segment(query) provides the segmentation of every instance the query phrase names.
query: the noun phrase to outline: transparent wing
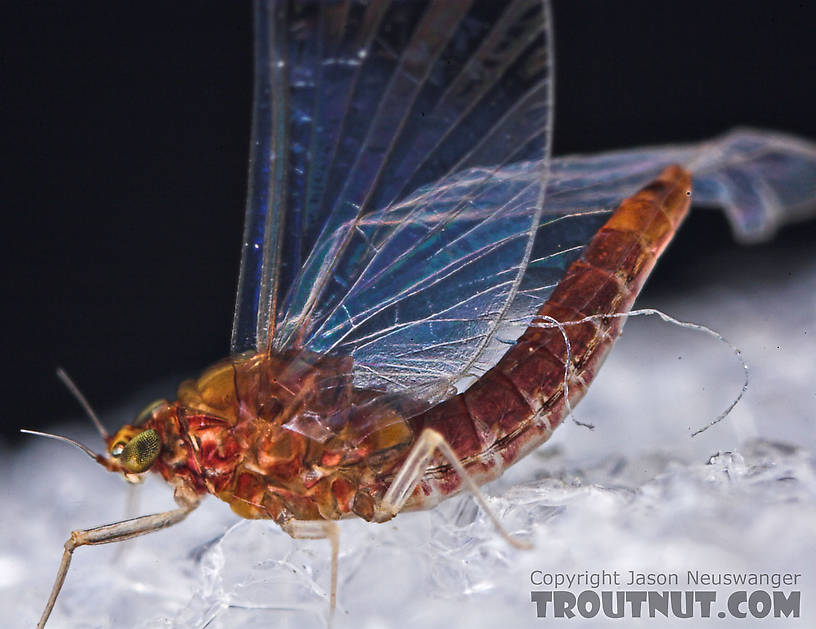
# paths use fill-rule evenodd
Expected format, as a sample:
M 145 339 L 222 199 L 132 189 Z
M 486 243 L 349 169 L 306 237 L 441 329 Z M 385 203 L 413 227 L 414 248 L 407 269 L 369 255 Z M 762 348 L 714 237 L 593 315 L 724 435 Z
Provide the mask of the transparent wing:
M 735 234 L 740 241 L 753 242 L 769 238 L 782 224 L 803 218 L 813 209 L 816 198 L 816 145 L 805 140 L 781 134 L 748 129 L 738 129 L 711 141 L 694 144 L 637 148 L 586 156 L 579 155 L 555 158 L 552 162 L 544 214 L 559 214 L 576 208 L 593 209 L 613 207 L 618 201 L 649 181 L 667 165 L 673 163 L 685 165 L 694 175 L 693 204 L 697 206 L 723 207 Z
M 465 362 L 483 345 L 512 298 L 529 254 L 544 189 L 550 139 L 551 79 L 547 7 L 539 0 L 475 2 L 453 0 L 377 2 L 256 3 L 256 91 L 245 238 L 232 342 L 232 351 L 298 348 L 344 352 L 353 344 L 343 319 L 361 335 L 360 319 L 367 319 L 367 331 L 394 323 L 394 312 L 377 308 L 384 288 L 415 297 L 410 308 L 402 300 L 399 317 L 421 318 L 439 309 L 452 311 L 470 290 L 483 294 L 479 326 L 467 335 L 481 340 L 458 357 Z M 490 203 L 497 191 L 494 173 L 519 160 L 534 164 L 524 189 L 500 190 L 511 195 L 501 206 Z M 454 260 L 468 256 L 470 264 L 441 265 L 438 277 L 425 279 L 405 271 L 434 252 Z M 453 199 L 447 189 L 458 173 L 479 171 L 479 179 L 464 197 Z M 465 217 L 470 203 L 492 208 L 475 222 Z M 406 210 L 400 200 L 422 188 L 424 201 Z M 391 383 L 396 389 L 417 384 L 417 377 Z M 498 280 L 487 267 L 504 273 Z M 434 374 L 450 381 L 450 372 Z M 439 181 L 437 189 L 422 187 Z
M 537 162 L 521 162 L 526 168 L 471 168 L 420 190 L 402 202 L 356 222 L 354 240 L 373 253 L 365 267 L 321 323 L 305 340 L 308 349 L 324 353 L 337 353 L 354 357 L 356 386 L 397 391 L 411 389 L 413 395 L 435 400 L 447 393 L 451 384 L 467 371 L 495 331 L 516 291 L 526 265 L 540 210 L 543 184 Z
M 546 7 L 533 0 L 500 3 L 412 2 L 257 4 L 256 106 L 245 241 L 232 350 L 301 349 L 353 357 L 353 384 L 435 402 L 491 365 L 521 331 L 618 201 L 637 189 L 669 163 L 685 163 L 695 174 L 695 203 L 725 205 L 737 233 L 745 239 L 764 237 L 784 220 L 802 213 L 816 190 L 814 146 L 786 137 L 742 131 L 704 144 L 649 148 L 556 160 L 543 207 L 550 132 L 551 95 Z
M 645 185 L 669 164 L 682 164 L 693 173 L 693 206 L 723 207 L 736 238 L 746 242 L 754 242 L 770 238 L 781 225 L 816 215 L 816 144 L 801 139 L 774 133 L 743 129 L 733 131 L 715 140 L 696 144 L 636 148 L 587 156 L 553 157 L 544 208 L 531 256 L 522 282 L 499 332 L 471 371 L 477 375 L 490 368 L 529 324 L 534 314 L 550 294 L 568 266 L 580 255 L 586 244 L 620 201 Z M 531 165 L 517 165 L 515 177 L 521 177 Z
M 535 162 L 519 162 L 496 169 L 472 168 L 421 190 L 384 211 L 371 214 L 355 225 L 361 241 L 371 243 L 376 254 L 333 312 L 307 341 L 313 350 L 353 356 L 356 383 L 381 389 L 420 388 L 455 376 L 478 375 L 494 364 L 508 344 L 517 338 L 618 202 L 652 180 L 667 165 L 680 162 L 694 173 L 694 204 L 725 207 L 739 238 L 757 239 L 770 233 L 784 220 L 793 220 L 816 208 L 816 146 L 798 139 L 754 131 L 736 131 L 716 140 L 699 144 L 641 148 L 589 156 L 571 156 L 553 160 L 543 209 L 528 264 L 509 309 L 494 306 L 493 297 L 514 283 L 517 269 L 502 256 L 527 238 L 530 214 L 536 209 L 539 168 Z M 395 224 L 384 241 L 375 241 L 371 235 L 388 222 Z M 425 393 L 430 398 L 447 393 L 442 387 Z M 499 319 L 502 332 L 496 336 L 489 332 Z M 455 382 L 460 388 L 467 379 Z
M 735 131 L 717 140 L 700 144 L 641 148 L 589 156 L 554 158 L 545 203 L 522 281 L 495 334 L 481 334 L 482 327 L 495 321 L 498 313 L 490 310 L 490 289 L 507 281 L 510 274 L 500 269 L 503 243 L 525 238 L 524 222 L 516 219 L 532 211 L 530 189 L 540 176 L 535 162 L 520 162 L 489 171 L 491 187 L 483 188 L 485 169 L 475 168 L 421 189 L 404 201 L 356 223 L 363 237 L 390 221 L 396 226 L 389 241 L 377 243 L 377 256 L 342 300 L 336 317 L 327 319 L 315 338 L 331 350 L 353 356 L 354 383 L 392 390 L 395 404 L 405 411 L 405 390 L 393 385 L 414 383 L 410 398 L 430 401 L 467 387 L 471 381 L 493 365 L 521 333 L 619 201 L 647 183 L 669 163 L 682 163 L 694 172 L 694 204 L 724 206 L 739 237 L 757 240 L 782 223 L 816 213 L 816 145 L 798 139 L 754 131 Z M 435 307 L 421 298 L 435 281 L 444 286 L 447 269 L 472 266 L 471 284 L 460 293 L 460 285 L 448 286 L 459 299 L 452 308 Z M 323 441 L 336 434 L 341 425 L 309 417 L 309 423 L 300 420 L 285 426 Z M 390 420 L 378 412 L 373 423 L 354 427 L 358 440 Z M 431 387 L 451 374 L 461 374 L 454 388 Z M 449 229 L 457 235 L 449 241 L 438 235 Z M 474 241 L 460 250 L 457 239 Z M 490 222 L 498 214 L 505 220 L 497 223 Z M 452 220 L 451 206 L 460 209 Z M 484 224 L 490 227 L 487 234 L 479 230 Z M 480 282 L 489 289 L 480 293 Z M 330 390 L 331 382 L 320 388 Z M 461 365 L 470 365 L 466 374 Z

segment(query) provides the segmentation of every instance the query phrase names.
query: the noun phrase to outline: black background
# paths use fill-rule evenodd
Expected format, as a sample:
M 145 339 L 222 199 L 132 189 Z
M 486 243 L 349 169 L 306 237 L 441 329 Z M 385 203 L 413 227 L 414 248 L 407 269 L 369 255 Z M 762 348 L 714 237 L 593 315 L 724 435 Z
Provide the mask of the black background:
M 147 385 L 197 371 L 227 352 L 241 237 L 251 94 L 251 11 L 248 3 L 212 2 L 22 3 L 5 11 L 2 28 L 4 149 L 3 224 L 3 402 L 0 434 L 11 439 L 19 426 L 41 427 L 75 412 L 75 404 L 53 376 L 56 365 L 65 366 L 113 427 L 127 418 L 111 417 L 111 409 Z M 765 2 L 557 0 L 555 7 L 557 69 L 555 154 L 709 138 L 739 124 L 771 128 L 816 138 L 813 82 L 816 71 L 813 7 L 797 2 Z M 694 214 L 649 285 L 652 292 L 678 290 L 704 281 L 708 268 L 726 252 L 735 272 L 755 256 L 772 261 L 792 251 L 812 251 L 816 235 L 814 222 L 787 229 L 773 243 L 747 249 L 733 243 L 723 218 L 713 213 Z

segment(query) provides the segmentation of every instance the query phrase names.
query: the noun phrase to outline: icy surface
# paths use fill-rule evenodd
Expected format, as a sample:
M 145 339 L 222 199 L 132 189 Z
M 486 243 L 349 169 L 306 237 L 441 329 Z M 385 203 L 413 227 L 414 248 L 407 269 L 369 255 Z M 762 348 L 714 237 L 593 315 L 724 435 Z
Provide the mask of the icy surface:
M 597 426 L 592 432 L 570 423 L 558 429 L 554 439 L 485 490 L 507 528 L 536 543 L 533 551 L 513 551 L 496 533 L 470 497 L 458 497 L 429 512 L 402 515 L 384 526 L 352 521 L 342 523 L 339 604 L 333 627 L 537 627 L 565 621 L 537 618 L 530 597 L 530 571 L 571 573 L 618 570 L 625 577 L 629 571 L 680 573 L 680 590 L 685 588 L 685 572 L 801 572 L 802 619 L 784 622 L 811 627 L 816 616 L 816 475 L 814 418 L 816 369 L 816 266 L 811 262 L 787 261 L 788 268 L 747 269 L 743 279 L 715 279 L 704 284 L 695 294 L 637 306 L 657 306 L 675 316 L 714 327 L 742 349 L 752 368 L 751 389 L 728 419 L 693 440 L 689 433 L 719 413 L 740 390 L 742 371 L 727 348 L 707 337 L 650 320 L 633 319 L 576 416 Z M 294 541 L 270 523 L 239 521 L 224 504 L 211 497 L 180 526 L 114 547 L 80 548 L 48 627 L 200 628 L 327 627 L 329 550 L 327 541 Z M 0 604 L 8 627 L 34 627 L 50 588 L 69 530 L 120 519 L 125 505 L 125 485 L 77 452 L 57 443 L 32 440 L 31 446 L 3 453 L 0 528 Z M 140 514 L 172 507 L 171 492 L 156 478 L 142 487 Z M 711 626 L 711 619 L 641 619 L 623 621 L 652 627 Z M 781 626 L 771 616 L 763 621 L 718 619 L 717 626 Z M 98 445 L 83 424 L 60 425 L 57 430 Z M 598 618 L 570 620 L 571 626 L 599 626 L 622 622 Z M 723 597 L 736 588 L 718 587 Z

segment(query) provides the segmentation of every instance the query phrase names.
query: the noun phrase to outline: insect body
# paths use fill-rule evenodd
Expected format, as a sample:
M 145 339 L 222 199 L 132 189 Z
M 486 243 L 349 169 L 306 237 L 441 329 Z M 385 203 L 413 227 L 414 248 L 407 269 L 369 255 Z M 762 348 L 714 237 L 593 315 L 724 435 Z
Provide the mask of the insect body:
M 72 534 L 42 627 L 47 619 L 74 549 L 80 545 L 118 541 L 175 524 L 197 505 L 202 494 L 210 493 L 227 502 L 241 517 L 272 519 L 295 533 L 299 522 L 334 520 L 353 515 L 372 521 L 386 521 L 403 509 L 427 508 L 460 490 L 465 482 L 481 484 L 499 476 L 504 468 L 548 439 L 567 412 L 566 389 L 573 404 L 582 396 L 622 327 L 622 318 L 602 316 L 627 312 L 653 265 L 689 209 L 690 176 L 676 166 L 619 206 L 567 273 L 538 313 L 539 319 L 560 321 L 562 328 L 542 328 L 534 322 L 502 359 L 468 390 L 428 409 L 424 402 L 353 387 L 352 359 L 318 355 L 307 351 L 236 356 L 212 367 L 198 379 L 181 384 L 177 403 L 156 403 L 140 425 L 126 425 L 108 440 L 108 458 L 97 457 L 109 469 L 130 476 L 154 469 L 173 486 L 178 510 Z M 320 440 L 286 428 L 311 422 L 326 430 L 336 423 L 336 431 Z
M 412 450 L 423 447 L 423 431 L 433 431 L 446 441 L 471 478 L 480 483 L 496 478 L 505 467 L 547 439 L 566 413 L 563 382 L 567 352 L 561 330 L 533 325 L 492 369 L 466 391 L 424 411 L 422 400 L 399 399 L 381 392 L 354 388 L 350 359 L 322 356 L 308 351 L 244 356 L 215 365 L 198 379 L 181 385 L 178 403 L 157 406 L 142 427 L 124 427 L 111 443 L 127 442 L 127 435 L 157 434 L 162 446 L 153 466 L 183 497 L 210 493 L 224 500 L 243 518 L 270 518 L 283 525 L 292 520 L 333 520 L 354 514 L 369 520 L 385 520 L 396 514 L 383 500 Z M 599 315 L 626 312 L 648 273 L 689 207 L 690 177 L 679 168 L 671 168 L 641 193 L 623 203 L 571 268 L 538 315 L 565 323 Z M 620 317 L 564 326 L 572 351 L 568 379 L 573 403 L 582 395 L 623 324 Z M 425 508 L 458 491 L 463 481 L 441 454 L 430 472 L 421 471 L 411 480 L 407 508 Z M 309 422 L 338 429 L 321 441 L 286 428 L 287 424 Z
M 332 604 L 336 587 L 337 532 L 332 522 L 351 515 L 382 523 L 406 509 L 425 509 L 467 487 L 480 499 L 477 487 L 545 441 L 589 386 L 647 276 L 689 208 L 691 175 L 671 162 L 691 163 L 704 200 L 760 213 L 768 208 L 752 201 L 752 180 L 762 192 L 794 180 L 813 153 L 775 137 L 738 135 L 713 144 L 556 162 L 548 181 L 552 99 L 550 38 L 547 6 L 533 0 L 445 2 L 256 2 L 256 89 L 245 236 L 230 356 L 179 388 L 177 402 L 159 402 L 111 437 L 97 424 L 107 444 L 107 457 L 72 441 L 105 467 L 136 483 L 149 471 L 159 472 L 172 486 L 178 509 L 72 533 L 39 627 L 48 619 L 77 546 L 121 541 L 183 521 L 208 492 L 225 501 L 241 517 L 273 519 L 295 537 L 329 537 L 333 549 Z M 616 201 L 654 179 L 609 215 L 610 198 Z M 762 176 L 766 157 L 773 166 L 772 175 Z

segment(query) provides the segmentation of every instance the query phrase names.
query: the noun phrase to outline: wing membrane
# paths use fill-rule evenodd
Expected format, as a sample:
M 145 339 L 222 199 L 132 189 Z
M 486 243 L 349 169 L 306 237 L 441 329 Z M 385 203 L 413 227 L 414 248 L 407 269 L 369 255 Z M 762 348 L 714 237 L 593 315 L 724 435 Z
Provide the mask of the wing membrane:
M 428 188 L 406 202 L 370 216 L 357 224 L 356 236 L 375 252 L 365 268 L 313 335 L 306 340 L 311 350 L 351 355 L 360 366 L 359 384 L 376 388 L 416 388 L 439 384 L 437 391 L 445 391 L 468 365 L 493 333 L 517 287 L 530 249 L 544 189 L 537 168 L 531 169 L 526 180 L 506 181 L 496 188 L 501 169 L 466 171 L 464 182 L 454 176 L 451 181 Z M 386 224 L 394 224 L 384 240 L 371 239 Z M 496 193 L 506 196 L 499 203 Z
M 781 134 L 745 129 L 739 129 L 713 140 L 699 143 L 636 148 L 593 155 L 566 156 L 552 160 L 545 214 L 560 214 L 578 208 L 586 209 L 611 208 L 620 200 L 649 181 L 667 165 L 674 163 L 685 165 L 694 175 L 693 205 L 724 208 L 736 237 L 744 241 L 757 241 L 770 238 L 779 226 L 807 215 L 816 201 L 816 145 L 808 141 Z
M 694 172 L 695 204 L 724 205 L 737 234 L 746 240 L 765 237 L 787 218 L 800 215 L 816 195 L 816 151 L 812 145 L 780 136 L 742 130 L 710 143 L 636 149 L 593 156 L 573 156 L 555 159 L 548 183 L 551 103 L 551 61 L 546 9 L 536 0 L 505 2 L 374 2 L 256 3 L 256 93 L 246 229 L 232 351 L 302 349 L 354 357 L 354 386 L 406 393 L 433 403 L 487 368 L 519 334 L 617 202 L 653 178 L 668 163 L 682 163 Z
M 311 343 L 322 320 L 335 311 L 346 292 L 375 256 L 377 247 L 393 229 L 393 221 L 385 221 L 377 227 L 369 220 L 364 240 L 358 227 L 365 217 L 391 204 L 407 189 L 436 180 L 474 164 L 499 165 L 511 159 L 537 158 L 543 182 L 549 139 L 549 115 L 551 110 L 545 34 L 541 3 L 527 0 L 507 3 L 428 3 L 405 43 L 390 40 L 378 54 L 376 38 L 373 51 L 364 55 L 366 65 L 385 55 L 387 61 L 375 63 L 376 74 L 363 67 L 344 126 L 332 168 L 343 183 L 329 181 L 324 203 L 333 202 L 332 211 L 287 296 L 273 346 L 277 350 L 299 344 L 322 349 L 325 343 Z M 381 31 L 388 33 L 390 13 L 386 13 Z M 522 30 L 522 46 L 514 39 Z M 420 7 L 415 2 L 397 8 Z
M 313 350 L 354 356 L 357 384 L 386 389 L 409 387 L 422 391 L 431 400 L 450 392 L 449 383 L 466 386 L 468 375 L 476 376 L 492 366 L 507 346 L 517 338 L 618 202 L 644 185 L 669 164 L 682 163 L 694 173 L 694 204 L 725 207 L 738 237 L 756 239 L 773 231 L 786 218 L 802 217 L 805 208 L 816 209 L 816 147 L 802 140 L 753 131 L 736 131 L 714 141 L 697 144 L 642 148 L 588 156 L 554 158 L 543 209 L 526 269 L 508 310 L 502 298 L 515 279 L 516 269 L 502 258 L 516 259 L 512 249 L 524 242 L 530 228 L 524 217 L 535 211 L 539 170 L 535 162 L 516 162 L 495 170 L 473 168 L 427 187 L 385 211 L 370 215 L 356 226 L 361 239 L 370 243 L 369 233 L 391 222 L 396 226 L 385 242 L 376 242 L 376 255 L 309 343 Z M 498 321 L 501 329 L 495 339 L 491 331 Z
M 494 342 L 482 353 L 472 372 L 477 375 L 490 368 L 529 324 L 534 314 L 550 294 L 568 266 L 579 257 L 586 244 L 621 200 L 648 183 L 669 164 L 682 164 L 692 172 L 693 206 L 723 207 L 737 239 L 747 242 L 754 242 L 770 238 L 781 225 L 816 214 L 816 144 L 794 137 L 752 130 L 736 130 L 714 140 L 697 144 L 644 147 L 585 156 L 569 156 L 553 158 L 544 209 L 528 266 L 513 303 Z M 522 177 L 528 165 L 517 165 L 516 177 Z
M 300 4 L 255 0 L 255 89 L 248 192 L 242 260 L 231 346 L 233 352 L 267 347 L 274 332 L 279 304 L 312 247 L 328 215 L 323 205 L 332 165 L 351 102 L 351 94 L 358 82 L 361 60 L 370 49 L 388 2 L 331 2 Z
M 281 204 L 285 180 L 284 161 L 279 157 L 288 140 L 285 121 L 286 93 L 282 86 L 282 69 L 274 61 L 273 52 L 279 44 L 279 21 L 273 18 L 275 6 L 269 3 L 255 2 L 255 64 L 254 73 L 255 90 L 253 106 L 248 187 L 241 262 L 231 340 L 231 352 L 236 353 L 255 347 L 258 340 L 265 341 L 274 322 L 275 305 L 280 283 L 280 256 L 285 226 Z
M 535 161 L 539 177 L 528 195 L 537 200 L 543 191 L 550 137 L 550 44 L 546 8 L 540 0 L 485 2 L 440 0 L 424 2 L 256 3 L 256 93 L 249 197 L 241 275 L 233 333 L 233 351 L 335 346 L 334 336 L 320 337 L 333 327 L 326 319 L 353 305 L 344 296 L 368 268 L 371 275 L 384 259 L 378 249 L 404 249 L 411 230 L 400 229 L 387 211 L 415 189 L 478 166 L 485 168 L 475 194 L 490 189 L 491 171 L 517 160 Z M 535 211 L 515 215 L 515 223 L 524 223 L 520 244 L 503 248 L 503 262 L 515 270 L 517 284 L 534 229 Z M 436 212 L 435 230 L 441 229 L 463 210 L 448 206 L 448 221 L 426 203 L 415 212 Z M 512 281 L 492 299 L 499 311 L 510 301 Z M 446 240 L 438 234 L 425 236 L 429 248 Z

